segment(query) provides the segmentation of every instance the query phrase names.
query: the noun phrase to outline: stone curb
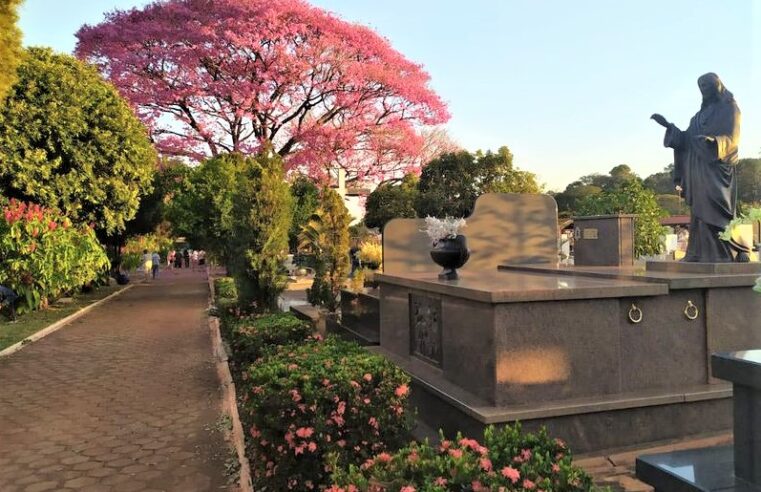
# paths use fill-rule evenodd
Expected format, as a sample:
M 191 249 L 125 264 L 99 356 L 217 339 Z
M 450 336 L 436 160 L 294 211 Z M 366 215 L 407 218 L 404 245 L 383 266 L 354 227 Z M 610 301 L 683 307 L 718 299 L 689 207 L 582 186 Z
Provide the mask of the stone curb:
M 208 320 L 210 333 L 212 341 L 212 350 L 218 375 L 222 388 L 222 411 L 231 417 L 232 429 L 227 431 L 229 439 L 235 447 L 240 465 L 238 491 L 243 492 L 254 492 L 249 461 L 245 454 L 245 437 L 237 406 L 236 390 L 228 364 L 228 358 L 221 337 L 218 317 L 209 316 Z M 214 303 L 214 286 L 212 278 L 207 269 L 207 279 L 210 293 L 209 302 L 209 309 Z
M 10 346 L 0 352 L 0 357 L 8 356 L 19 351 L 28 345 L 57 331 L 85 314 L 96 307 L 127 291 L 137 284 L 131 284 L 93 303 L 82 308 L 68 316 L 57 321 L 13 345 Z

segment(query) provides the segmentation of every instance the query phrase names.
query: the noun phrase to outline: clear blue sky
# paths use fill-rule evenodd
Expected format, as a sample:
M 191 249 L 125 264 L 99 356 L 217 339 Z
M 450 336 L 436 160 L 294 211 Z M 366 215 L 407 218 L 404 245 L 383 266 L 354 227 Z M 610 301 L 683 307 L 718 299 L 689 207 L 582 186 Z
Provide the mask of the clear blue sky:
M 455 140 L 469 150 L 510 146 L 519 167 L 535 172 L 550 189 L 560 189 L 583 174 L 606 172 L 616 164 L 627 163 L 643 177 L 660 170 L 672 160 L 670 152 L 662 147 L 662 129 L 647 118 L 656 111 L 683 127 L 700 106 L 696 77 L 710 70 L 718 73 L 737 100 L 743 113 L 741 157 L 761 156 L 761 1 L 647 0 L 624 2 L 605 0 L 469 0 L 311 0 L 314 4 L 329 10 L 348 20 L 371 26 L 410 59 L 423 64 L 432 77 L 432 86 L 448 104 L 453 117 L 447 127 Z M 68 53 L 75 45 L 74 33 L 84 23 L 99 23 L 104 11 L 147 4 L 143 0 L 27 0 L 20 15 L 27 45 L 47 45 Z

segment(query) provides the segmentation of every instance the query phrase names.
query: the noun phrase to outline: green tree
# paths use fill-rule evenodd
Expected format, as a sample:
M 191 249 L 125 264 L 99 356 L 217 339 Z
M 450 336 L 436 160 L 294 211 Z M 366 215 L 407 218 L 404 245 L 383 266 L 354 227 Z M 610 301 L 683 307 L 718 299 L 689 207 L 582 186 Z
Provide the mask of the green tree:
M 665 167 L 663 171 L 651 175 L 646 178 L 643 183 L 646 188 L 652 191 L 657 195 L 673 195 L 675 192 L 675 184 L 673 178 L 673 172 L 674 166 L 671 164 Z
M 567 216 L 577 215 L 578 205 L 581 201 L 587 197 L 599 194 L 603 191 L 601 187 L 587 183 L 582 178 L 568 185 L 564 191 L 560 193 L 556 193 L 554 197 L 557 203 L 560 214 Z
M 389 220 L 396 218 L 416 218 L 415 203 L 418 193 L 417 187 L 419 179 L 414 174 L 409 174 L 399 183 L 384 183 L 378 186 L 368 197 L 366 203 L 366 211 L 364 222 L 367 227 L 382 229 Z
M 152 190 L 141 198 L 139 207 L 135 217 L 126 224 L 124 235 L 129 236 L 152 233 L 169 220 L 169 209 L 173 198 L 181 189 L 184 182 L 191 173 L 192 168 L 178 160 L 164 159 L 158 168 L 154 170 L 152 182 Z
M 661 250 L 662 237 L 665 229 L 660 225 L 660 219 L 664 214 L 663 210 L 659 207 L 655 195 L 652 191 L 645 189 L 639 180 L 625 181 L 618 187 L 605 190 L 600 193 L 583 198 L 578 205 L 578 215 L 636 214 L 635 225 L 635 256 L 660 254 Z
M 18 80 L 9 93 L 5 104 L 0 110 L 0 192 L 7 196 L 35 202 L 60 209 L 75 222 L 95 224 L 102 232 L 111 233 L 122 230 L 137 211 L 141 195 L 150 190 L 152 176 L 157 157 L 145 129 L 113 86 L 103 81 L 95 70 L 71 56 L 53 53 L 50 49 L 29 48 L 18 70 Z
M 22 0 L 0 0 L 0 102 L 2 101 L 16 80 L 16 71 L 22 55 L 21 40 L 21 33 L 16 24 L 18 19 L 17 10 Z
M 739 161 L 736 168 L 737 172 L 738 200 L 741 208 L 746 209 L 752 207 L 758 207 L 761 202 L 761 158 L 744 158 Z
M 244 170 L 254 161 L 245 159 L 239 154 L 223 154 L 206 160 L 189 172 L 186 178 L 179 183 L 179 187 L 170 203 L 168 214 L 174 232 L 187 238 L 194 246 L 205 250 L 229 268 L 233 252 L 231 239 L 233 235 L 234 223 L 234 197 L 239 181 L 243 178 Z
M 302 247 L 315 256 L 315 275 L 312 287 L 307 290 L 307 296 L 310 303 L 316 306 L 323 306 L 333 313 L 338 307 L 338 298 L 341 289 L 348 275 L 350 266 L 349 253 L 349 226 L 351 218 L 341 197 L 333 189 L 326 188 L 322 191 L 320 206 L 317 212 L 303 229 L 301 236 Z
M 233 246 L 232 259 L 232 272 L 236 280 L 241 308 L 258 312 L 273 311 L 277 309 L 277 299 L 287 285 L 287 277 L 283 264 L 288 248 L 288 234 L 292 218 L 292 200 L 288 183 L 285 179 L 283 164 L 281 158 L 268 149 L 254 159 L 250 158 L 243 159 L 243 171 L 239 177 L 233 198 L 233 234 L 230 240 Z
M 297 252 L 299 241 L 299 235 L 302 229 L 308 222 L 319 206 L 319 199 L 320 193 L 319 189 L 309 177 L 300 174 L 292 183 L 290 189 L 293 202 L 293 216 L 290 230 L 289 231 L 289 248 L 291 252 Z
M 683 198 L 678 195 L 672 194 L 661 194 L 656 196 L 657 203 L 669 216 L 678 215 L 689 215 L 690 211 Z
M 601 193 L 604 191 L 613 191 L 619 189 L 626 184 L 632 181 L 641 181 L 628 165 L 623 164 L 613 167 L 610 172 L 606 175 L 595 173 L 583 176 L 576 181 L 569 184 L 564 191 L 554 195 L 560 214 L 564 216 L 580 215 L 579 208 L 581 203 L 586 201 L 587 198 Z
M 491 192 L 538 193 L 543 189 L 533 173 L 520 170 L 513 166 L 513 155 L 507 147 L 503 146 L 496 153 L 489 151 L 485 153 L 479 151 L 475 154 L 465 151 L 444 154 L 430 162 L 422 171 L 418 186 L 419 194 L 415 202 L 417 216 L 442 216 L 465 217 L 471 213 L 476 199 L 482 194 Z

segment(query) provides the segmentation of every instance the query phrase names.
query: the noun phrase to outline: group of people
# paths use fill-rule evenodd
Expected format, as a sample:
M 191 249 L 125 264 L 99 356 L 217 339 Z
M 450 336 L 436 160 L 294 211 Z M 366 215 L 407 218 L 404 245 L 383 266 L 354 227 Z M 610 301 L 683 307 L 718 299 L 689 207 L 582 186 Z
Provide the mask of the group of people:
M 193 250 L 186 249 L 182 250 L 170 250 L 166 257 L 166 269 L 170 270 L 176 268 L 190 268 L 194 271 L 199 267 L 205 266 L 206 260 L 206 253 L 202 250 Z M 150 252 L 145 248 L 142 258 L 142 266 L 146 279 L 150 278 L 155 279 L 158 277 L 160 268 L 162 262 L 161 257 L 157 252 Z

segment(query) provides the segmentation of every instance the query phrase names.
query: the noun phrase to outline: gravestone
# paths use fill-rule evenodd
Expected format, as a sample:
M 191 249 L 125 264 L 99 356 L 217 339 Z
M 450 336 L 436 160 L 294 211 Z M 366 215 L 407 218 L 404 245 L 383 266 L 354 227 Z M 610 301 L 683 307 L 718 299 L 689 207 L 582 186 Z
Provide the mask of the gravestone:
M 502 264 L 557 263 L 559 256 L 559 240 L 557 218 L 557 204 L 551 196 L 543 195 L 498 193 L 481 195 L 477 200 L 472 215 L 466 219 L 468 225 L 460 232 L 466 236 L 471 253 L 470 260 L 461 270 L 468 271 L 492 271 Z M 419 273 L 438 272 L 442 269 L 432 261 L 430 256 L 431 242 L 424 230 L 426 222 L 422 219 L 392 219 L 383 229 L 383 267 L 385 273 Z

